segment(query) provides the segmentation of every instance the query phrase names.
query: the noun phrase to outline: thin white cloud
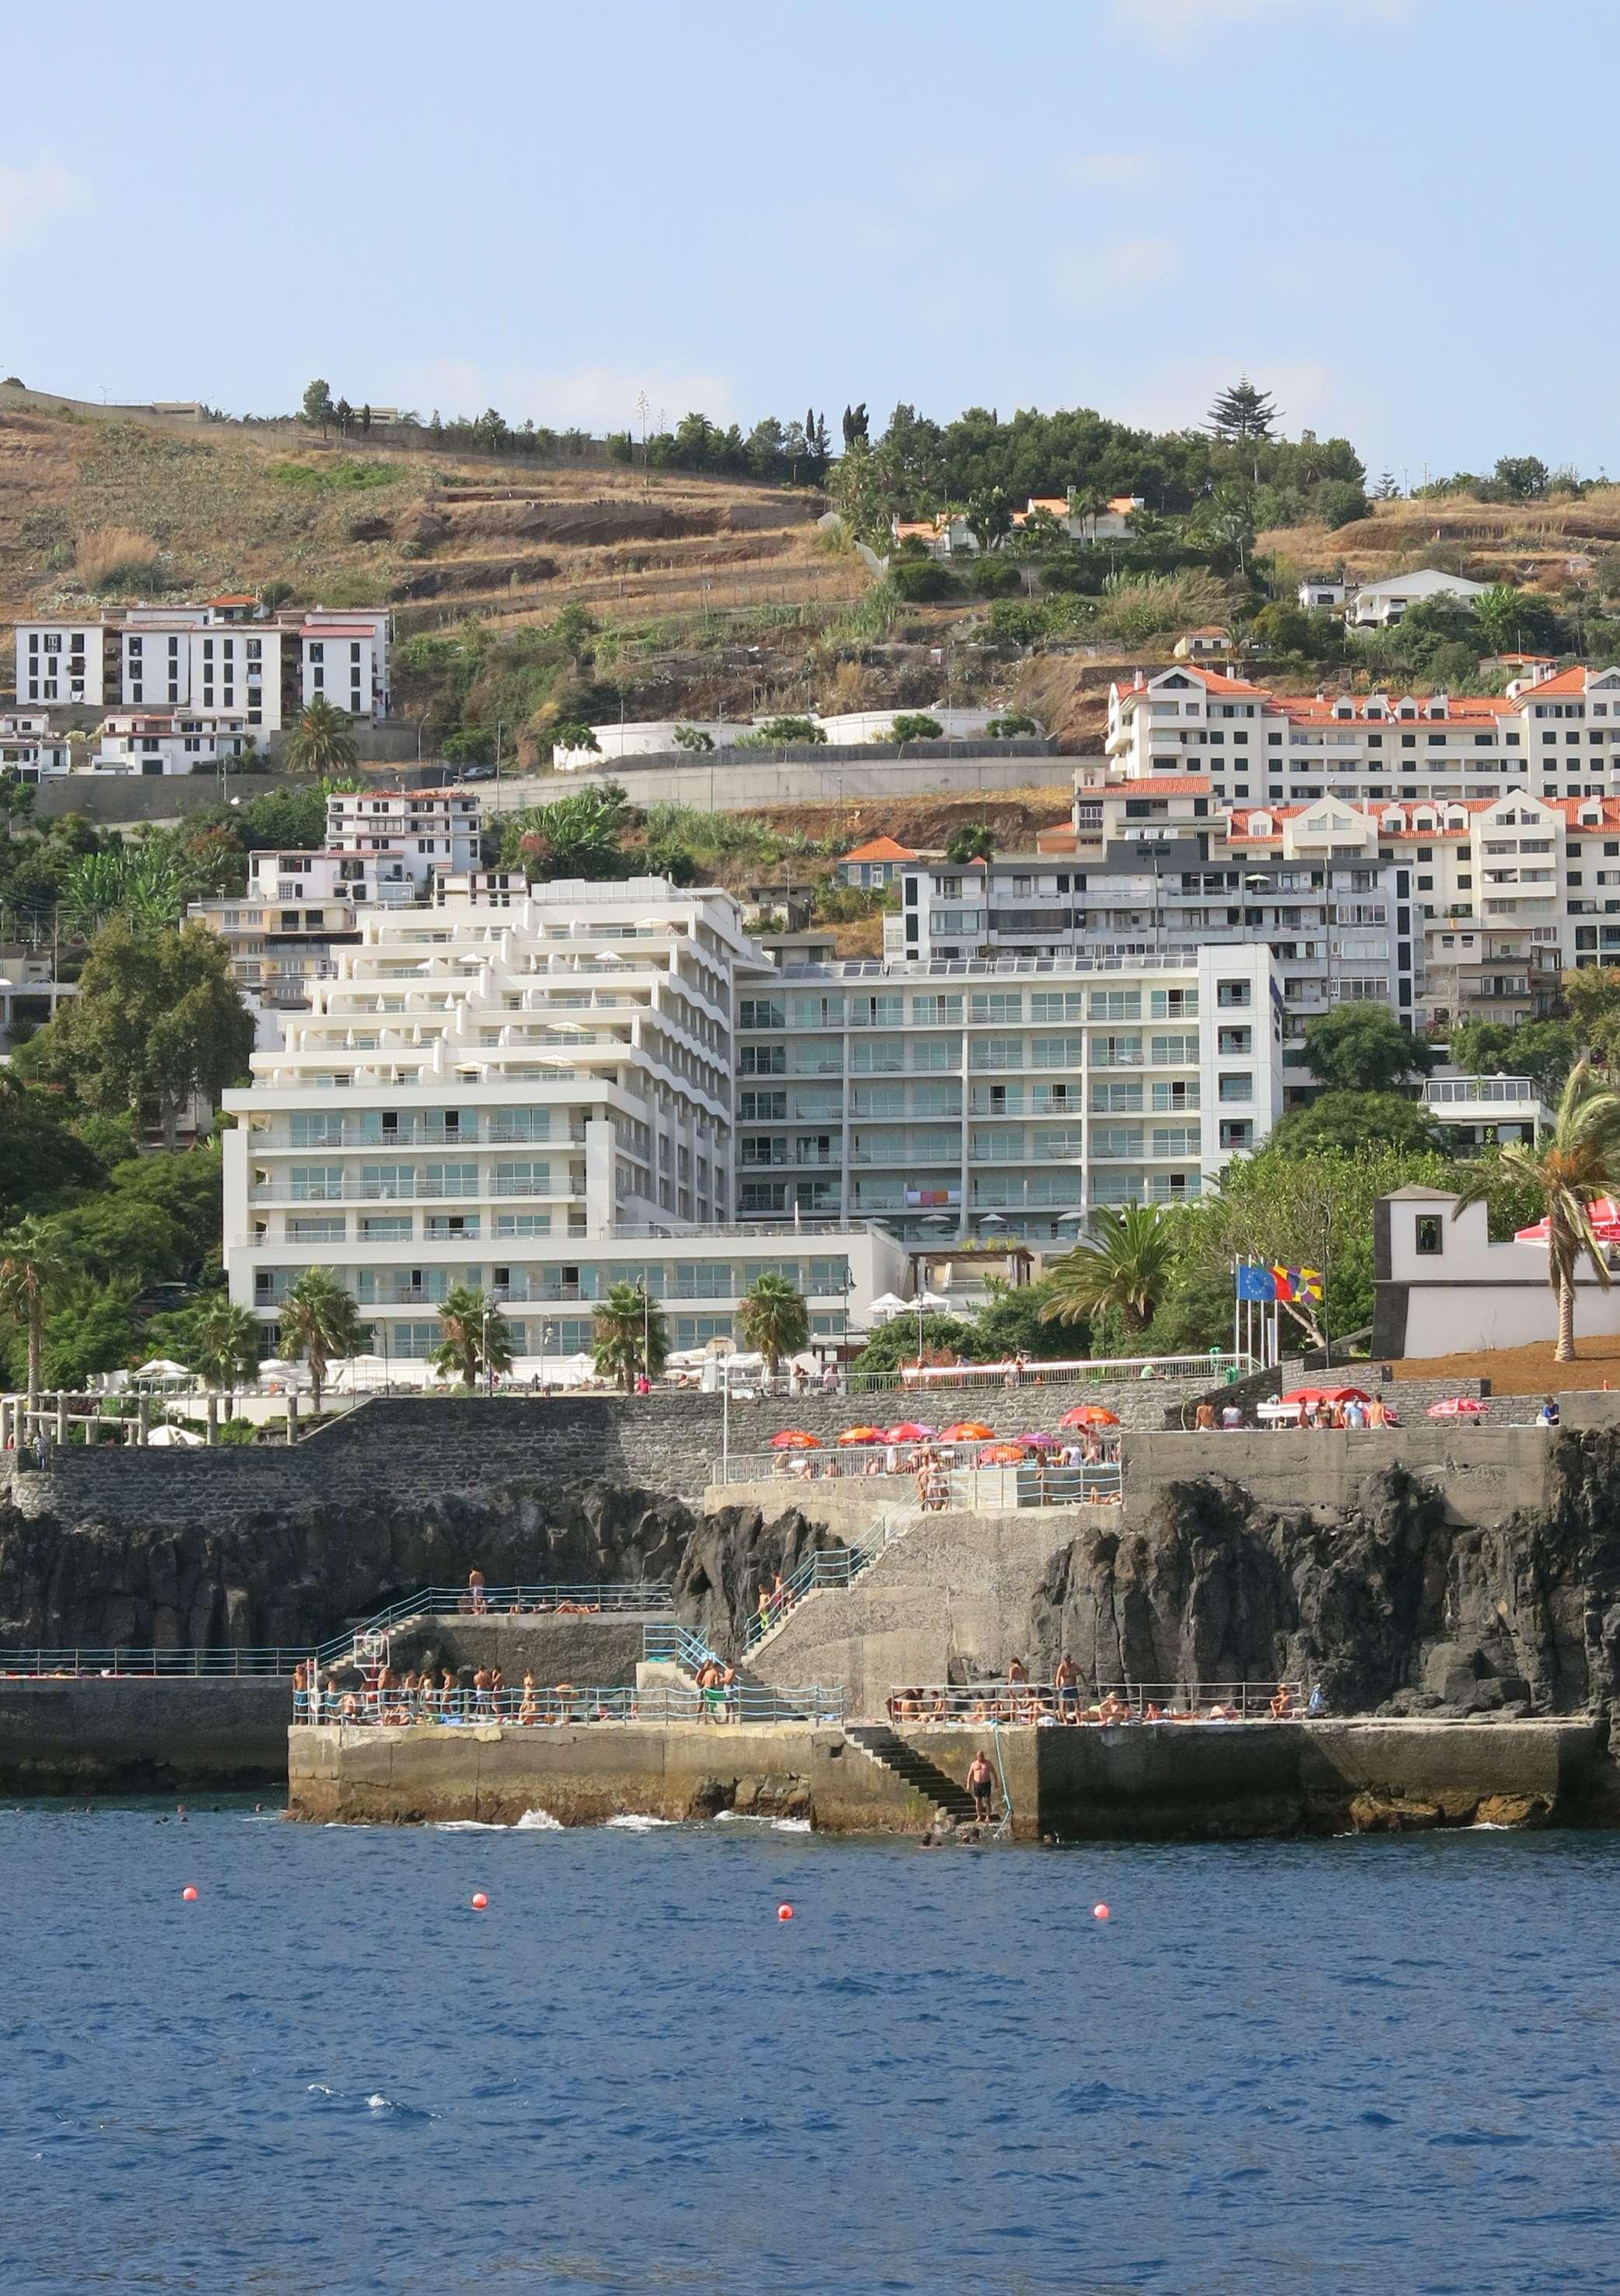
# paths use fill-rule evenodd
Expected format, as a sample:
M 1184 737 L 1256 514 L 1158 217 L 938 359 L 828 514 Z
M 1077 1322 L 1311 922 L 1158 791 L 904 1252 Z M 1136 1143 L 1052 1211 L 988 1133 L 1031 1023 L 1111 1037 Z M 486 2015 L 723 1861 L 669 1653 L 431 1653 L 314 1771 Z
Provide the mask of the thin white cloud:
M 385 376 L 399 404 L 413 406 L 425 415 L 436 407 L 445 415 L 475 416 L 492 406 L 514 424 L 528 418 L 552 428 L 640 430 L 637 398 L 645 393 L 649 430 L 657 426 L 661 414 L 671 429 L 688 410 L 700 410 L 718 421 L 729 422 L 735 414 L 730 382 L 720 373 L 650 367 L 644 372 L 589 364 L 556 373 L 513 365 L 427 359 L 384 362 Z
M 1327 15 L 1319 0 L 1112 0 L 1112 16 L 1115 30 L 1124 34 L 1142 34 L 1161 48 L 1172 49 L 1190 35 L 1287 16 Z M 1386 20 L 1405 13 L 1410 0 L 1362 0 L 1362 16 Z
M 94 202 L 88 182 L 52 158 L 42 158 L 23 165 L 0 165 L 0 245 L 21 245 L 37 238 L 53 225 L 89 214 Z
M 1069 181 L 1087 185 L 1108 188 L 1125 188 L 1145 184 L 1152 179 L 1155 165 L 1153 154 L 1143 152 L 1098 152 L 1080 156 L 1066 164 L 1063 171 Z
M 1079 307 L 1088 307 L 1101 291 L 1115 292 L 1164 280 L 1180 268 L 1183 254 L 1177 243 L 1164 237 L 1144 237 L 1109 243 L 1072 254 L 1057 265 L 1053 282 L 1059 295 Z

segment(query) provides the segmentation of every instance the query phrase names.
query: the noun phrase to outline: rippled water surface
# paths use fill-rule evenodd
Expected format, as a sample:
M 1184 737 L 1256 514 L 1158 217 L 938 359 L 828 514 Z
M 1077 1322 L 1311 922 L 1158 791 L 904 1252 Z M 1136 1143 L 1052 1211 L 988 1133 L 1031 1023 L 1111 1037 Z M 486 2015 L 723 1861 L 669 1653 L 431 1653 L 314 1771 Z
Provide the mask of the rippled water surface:
M 290 1826 L 233 1803 L 160 1826 L 153 1804 L 71 1813 L 56 1804 L 0 1816 L 0 2290 L 241 2292 L 599 2290 L 1254 2292 L 1611 2291 L 1620 2280 L 1620 1839 L 1493 1833 L 1305 1844 L 950 1852 L 818 1839 L 755 1824 L 400 1832 Z

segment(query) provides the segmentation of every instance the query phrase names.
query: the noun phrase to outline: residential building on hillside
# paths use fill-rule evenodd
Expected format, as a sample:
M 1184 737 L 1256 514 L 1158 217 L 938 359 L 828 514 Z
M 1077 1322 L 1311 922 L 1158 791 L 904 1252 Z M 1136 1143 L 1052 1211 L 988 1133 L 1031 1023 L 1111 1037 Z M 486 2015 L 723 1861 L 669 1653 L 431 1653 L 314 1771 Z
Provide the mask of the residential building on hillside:
M 522 873 L 486 872 L 477 867 L 482 840 L 480 800 L 456 790 L 333 792 L 326 800 L 326 844 L 319 849 L 260 850 L 249 856 L 247 890 L 242 898 L 214 898 L 191 903 L 188 914 L 217 930 L 226 942 L 237 985 L 251 1005 L 279 1013 L 306 1008 L 314 983 L 334 976 L 334 950 L 359 939 L 359 914 L 368 906 L 398 906 L 446 896 L 482 906 L 506 905 L 525 889 Z
M 1620 794 L 1620 669 L 1576 667 L 1495 698 L 1407 693 L 1287 695 L 1215 669 L 1186 662 L 1111 687 L 1105 750 L 1113 766 L 1131 780 L 1206 774 L 1217 804 L 1305 803 L 1328 794 L 1352 800 L 1491 800 L 1521 785 L 1549 798 Z
M 206 772 L 242 757 L 255 742 L 244 713 L 216 712 L 203 717 L 176 709 L 111 711 L 101 724 L 96 749 L 83 770 L 100 775 L 161 776 Z
M 104 611 L 97 621 L 22 622 L 16 631 L 16 692 L 19 703 L 98 706 L 115 701 L 124 708 L 240 715 L 260 738 L 281 730 L 317 693 L 357 719 L 382 718 L 389 709 L 391 615 L 384 607 L 269 613 L 244 594 L 231 594 L 196 605 L 140 605 Z
M 15 696 L 19 704 L 102 706 L 106 698 L 103 629 L 98 622 L 19 622 L 15 631 Z
M 848 886 L 866 890 L 884 890 L 897 880 L 902 867 L 919 859 L 917 852 L 885 834 L 868 840 L 842 857 L 836 865 L 836 875 Z
M 806 1292 L 817 1336 L 836 1339 L 870 1300 L 904 1277 L 905 1254 L 884 1231 L 852 1224 L 770 1233 L 734 1225 L 732 1185 L 736 995 L 738 978 L 767 971 L 732 896 L 644 879 L 623 883 L 553 882 L 505 909 L 467 905 L 363 911 L 358 941 L 337 950 L 335 977 L 315 984 L 309 1013 L 288 1021 L 284 1045 L 253 1054 L 253 1086 L 225 1099 L 239 1122 L 226 1140 L 225 1243 L 232 1299 L 257 1311 L 273 1349 L 277 1308 L 304 1267 L 329 1266 L 351 1292 L 391 1363 L 422 1360 L 439 1341 L 435 1306 L 458 1283 L 495 1294 L 514 1332 L 519 1374 L 590 1344 L 590 1305 L 617 1280 L 646 1281 L 679 1348 L 735 1336 L 740 1295 L 763 1269 L 783 1271 Z
M 1135 495 L 1112 498 L 1095 513 L 1079 508 L 1077 496 L 1030 496 L 1024 510 L 1011 512 L 1010 522 L 1015 531 L 1038 512 L 1044 512 L 1061 525 L 1071 538 L 1088 544 L 1128 537 L 1131 515 L 1145 507 L 1145 498 Z M 931 558 L 979 555 L 981 543 L 963 513 L 942 512 L 931 520 L 892 520 L 892 537 L 895 544 L 919 542 Z
M 1424 570 L 1359 586 L 1345 603 L 1345 620 L 1350 627 L 1379 628 L 1397 625 L 1410 605 L 1436 599 L 1461 604 L 1470 603 L 1490 586 L 1438 570 Z
M 1312 575 L 1299 584 L 1297 593 L 1298 604 L 1306 611 L 1334 610 L 1343 605 L 1356 586 L 1341 575 L 1333 577 Z
M 72 750 L 65 734 L 53 734 L 46 711 L 29 709 L 0 713 L 0 772 L 13 775 L 30 785 L 70 772 Z
M 1263 942 L 1112 958 L 1081 953 L 978 961 L 871 961 L 789 967 L 744 989 L 737 1012 L 737 1210 L 748 1219 L 877 1218 L 920 1242 L 990 1232 L 1048 1244 L 1071 1236 L 1095 1206 L 1192 1200 L 1232 1155 L 1261 1144 L 1280 1110 L 1283 1016 L 1275 964 Z
M 1215 810 L 1205 778 L 1188 777 L 1136 797 L 1130 783 L 1077 793 L 1073 831 L 1043 832 L 1036 854 L 1006 855 L 962 869 L 933 860 L 903 870 L 900 915 L 885 921 L 885 951 L 928 961 L 991 959 L 1016 953 L 1030 959 L 1127 961 L 1262 943 L 1275 959 L 1284 1012 L 1284 1044 L 1298 1043 L 1309 1018 L 1345 1001 L 1383 1001 L 1410 1026 L 1418 1014 L 1423 946 L 1416 931 L 1410 857 L 1383 849 L 1375 821 L 1330 802 L 1293 813 L 1281 824 L 1262 815 L 1263 833 L 1249 834 L 1249 816 Z

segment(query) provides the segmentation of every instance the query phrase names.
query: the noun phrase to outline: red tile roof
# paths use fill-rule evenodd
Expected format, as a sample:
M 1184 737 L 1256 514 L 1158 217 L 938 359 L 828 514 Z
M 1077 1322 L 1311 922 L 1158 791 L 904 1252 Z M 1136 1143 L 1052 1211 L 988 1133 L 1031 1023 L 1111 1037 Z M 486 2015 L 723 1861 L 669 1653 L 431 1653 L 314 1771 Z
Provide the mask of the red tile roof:
M 887 835 L 881 835 L 848 852 L 841 858 L 843 862 L 909 861 L 919 857 L 915 851 L 901 845 Z

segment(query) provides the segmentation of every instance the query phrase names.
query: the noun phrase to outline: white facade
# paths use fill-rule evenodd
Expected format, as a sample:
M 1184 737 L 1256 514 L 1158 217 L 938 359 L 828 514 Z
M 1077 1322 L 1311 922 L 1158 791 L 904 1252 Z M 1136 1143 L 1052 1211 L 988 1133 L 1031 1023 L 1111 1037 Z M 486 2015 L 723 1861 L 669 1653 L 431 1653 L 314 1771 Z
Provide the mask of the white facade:
M 1029 1241 L 1073 1238 L 1083 1216 L 1097 1205 L 1190 1201 L 1235 1153 L 1260 1146 L 1281 1109 L 1282 1011 L 1270 949 L 1255 944 L 1115 959 L 1082 955 L 937 963 L 866 962 L 795 966 L 744 991 L 739 1006 L 737 1068 L 738 1209 L 748 1218 L 878 1218 L 922 1240 L 1007 1231 Z
M 351 854 L 387 854 L 406 857 L 424 886 L 430 873 L 465 872 L 476 868 L 481 857 L 481 809 L 478 798 L 452 789 L 372 791 L 335 793 L 327 798 L 327 849 Z
M 1457 1211 L 1454 1194 L 1412 1186 L 1379 1200 L 1374 1209 L 1375 1292 L 1374 1356 L 1387 1359 L 1419 1358 L 1517 1347 L 1557 1339 L 1558 1300 L 1549 1283 L 1546 1246 L 1489 1239 L 1487 1207 L 1481 1201 Z M 1584 1260 L 1576 1272 L 1577 1332 L 1591 1335 L 1620 1332 L 1620 1284 L 1601 1287 Z
M 97 622 L 21 622 L 15 634 L 15 690 L 18 705 L 101 706 L 105 699 L 102 626 Z
M 175 709 L 119 711 L 110 713 L 100 727 L 97 748 L 84 770 L 104 775 L 181 775 L 210 769 L 244 754 L 251 737 L 245 714 L 193 716 Z
M 39 710 L 0 711 L 0 773 L 12 774 L 29 784 L 67 774 L 70 768 L 70 747 L 66 736 L 51 734 L 47 714 Z
M 1401 621 L 1410 605 L 1440 597 L 1459 603 L 1471 603 L 1488 586 L 1435 570 L 1423 570 L 1359 587 L 1346 603 L 1346 623 L 1353 627 L 1388 627 Z
M 387 715 L 390 702 L 389 616 L 384 611 L 349 611 L 316 608 L 305 616 L 300 633 L 300 699 L 304 707 L 319 697 L 355 718 L 379 719 Z
M 752 736 L 769 719 L 761 717 L 752 720 L 679 720 L 614 722 L 592 726 L 597 749 L 557 749 L 553 761 L 558 770 L 572 771 L 598 767 L 609 760 L 652 755 L 680 754 L 677 727 L 687 727 L 707 735 L 716 750 L 730 748 Z M 956 742 L 983 739 L 992 718 L 1002 713 L 991 709 L 930 704 L 902 711 L 892 709 L 841 713 L 825 717 L 814 712 L 790 714 L 808 716 L 831 747 L 887 741 L 897 716 L 920 714 L 933 718 L 941 726 L 941 739 Z
M 1355 586 L 1342 578 L 1310 577 L 1299 584 L 1297 593 L 1298 604 L 1306 611 L 1333 610 L 1342 606 Z
M 288 1021 L 284 1046 L 253 1054 L 253 1087 L 226 1097 L 239 1123 L 226 1144 L 225 1250 L 232 1296 L 273 1326 L 276 1306 L 303 1267 L 330 1266 L 353 1294 L 391 1359 L 421 1358 L 438 1340 L 434 1306 L 456 1283 L 498 1294 L 517 1336 L 520 1366 L 588 1344 L 589 1304 L 612 1281 L 646 1274 L 678 1348 L 732 1333 L 739 1291 L 790 1250 L 797 1280 L 829 1333 L 903 1269 L 903 1256 L 885 1236 L 749 1237 L 730 1226 L 735 979 L 766 962 L 743 933 L 733 898 L 644 879 L 625 884 L 553 883 L 507 909 L 467 906 L 361 912 L 358 942 L 337 951 L 335 978 L 315 985 L 311 1012 Z
M 1550 798 L 1620 794 L 1620 668 L 1576 668 L 1516 686 L 1505 696 L 1453 696 L 1443 692 L 1287 694 L 1207 667 L 1186 663 L 1112 686 L 1105 747 L 1112 766 L 1135 782 L 1206 775 L 1216 804 L 1308 803 L 1327 795 L 1354 801 L 1489 800 L 1521 786 Z

